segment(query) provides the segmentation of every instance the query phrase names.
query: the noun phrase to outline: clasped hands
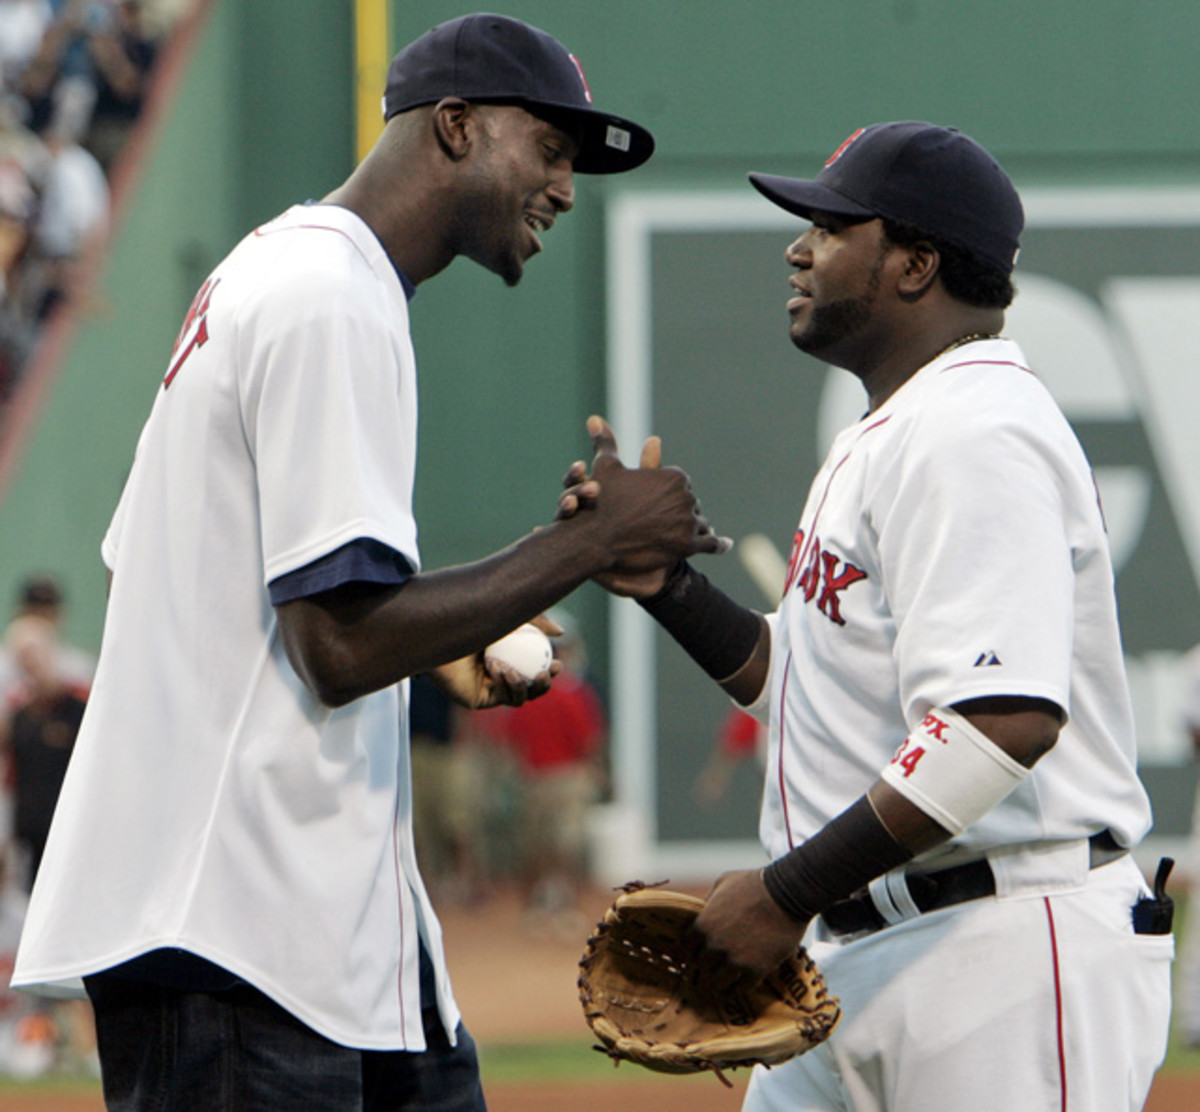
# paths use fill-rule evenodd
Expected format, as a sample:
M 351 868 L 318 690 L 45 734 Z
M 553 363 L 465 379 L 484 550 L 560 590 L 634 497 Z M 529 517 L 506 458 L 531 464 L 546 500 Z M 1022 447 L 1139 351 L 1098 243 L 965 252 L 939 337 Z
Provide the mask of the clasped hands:
M 635 598 L 648 598 L 660 590 L 677 562 L 697 553 L 724 554 L 732 548 L 733 540 L 715 533 L 702 512 L 685 473 L 677 467 L 662 467 L 661 438 L 650 435 L 643 445 L 638 469 L 627 468 L 620 459 L 615 434 L 603 417 L 589 416 L 586 426 L 595 452 L 590 470 L 583 460 L 572 464 L 563 480 L 564 491 L 559 499 L 556 520 L 570 518 L 579 513 L 601 511 L 608 500 L 626 500 L 634 504 L 630 519 L 638 527 L 615 539 L 613 550 L 614 559 L 610 567 L 592 578 L 612 594 Z

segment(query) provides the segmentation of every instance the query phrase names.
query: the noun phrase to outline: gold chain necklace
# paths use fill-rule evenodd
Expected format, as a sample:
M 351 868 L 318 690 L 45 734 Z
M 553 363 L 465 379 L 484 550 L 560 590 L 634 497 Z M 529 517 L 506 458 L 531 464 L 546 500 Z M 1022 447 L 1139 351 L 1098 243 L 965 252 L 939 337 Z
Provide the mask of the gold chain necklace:
M 931 362 L 960 347 L 976 341 L 983 340 L 1000 339 L 999 333 L 980 332 L 974 332 L 955 339 L 937 353 L 928 361 Z

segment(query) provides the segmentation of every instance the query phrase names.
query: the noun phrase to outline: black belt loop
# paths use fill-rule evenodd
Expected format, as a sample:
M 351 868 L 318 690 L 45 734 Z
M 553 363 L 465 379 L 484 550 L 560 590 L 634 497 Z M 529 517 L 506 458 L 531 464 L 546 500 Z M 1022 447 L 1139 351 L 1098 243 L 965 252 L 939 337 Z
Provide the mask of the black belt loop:
M 922 914 L 977 899 L 996 895 L 995 877 L 987 860 L 982 859 L 925 874 L 912 874 L 905 878 L 913 902 Z M 847 899 L 836 902 L 820 915 L 827 928 L 836 936 L 876 931 L 889 926 L 866 889 Z M 1094 869 L 1109 863 L 1128 852 L 1107 829 L 1089 838 L 1089 868 Z

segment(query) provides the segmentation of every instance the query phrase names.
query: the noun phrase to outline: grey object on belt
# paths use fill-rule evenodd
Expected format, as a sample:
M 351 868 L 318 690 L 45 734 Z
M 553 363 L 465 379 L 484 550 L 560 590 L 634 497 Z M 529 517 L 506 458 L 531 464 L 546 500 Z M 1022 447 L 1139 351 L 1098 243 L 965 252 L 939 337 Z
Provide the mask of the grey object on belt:
M 996 894 L 995 877 L 987 860 L 982 859 L 925 874 L 908 874 L 905 879 L 913 903 L 921 914 Z M 833 904 L 820 915 L 827 927 L 835 936 L 877 931 L 889 925 L 866 889 Z M 1089 837 L 1089 867 L 1095 869 L 1122 856 L 1129 851 L 1120 845 L 1108 829 Z

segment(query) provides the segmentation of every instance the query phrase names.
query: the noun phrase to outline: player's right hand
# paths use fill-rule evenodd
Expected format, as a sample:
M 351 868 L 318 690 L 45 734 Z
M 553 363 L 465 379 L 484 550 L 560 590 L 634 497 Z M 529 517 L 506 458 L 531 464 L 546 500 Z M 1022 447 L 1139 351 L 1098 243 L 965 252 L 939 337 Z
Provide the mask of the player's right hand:
M 730 991 L 739 981 L 752 988 L 796 950 L 807 924 L 798 925 L 790 919 L 769 894 L 758 869 L 728 872 L 717 878 L 707 895 L 705 907 L 698 916 L 693 927 L 697 949 L 696 976 L 710 978 L 717 990 Z

